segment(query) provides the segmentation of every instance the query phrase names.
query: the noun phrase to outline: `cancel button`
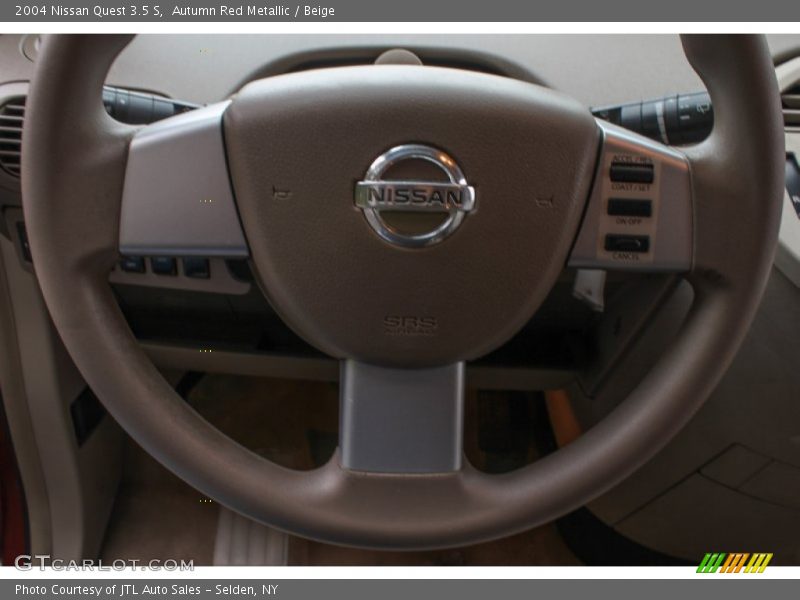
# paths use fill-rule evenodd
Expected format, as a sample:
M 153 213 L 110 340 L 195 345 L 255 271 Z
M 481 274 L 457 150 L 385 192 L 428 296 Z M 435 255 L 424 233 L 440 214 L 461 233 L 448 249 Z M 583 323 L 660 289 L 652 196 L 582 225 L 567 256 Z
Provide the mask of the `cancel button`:
M 611 252 L 638 253 L 645 253 L 649 251 L 650 241 L 649 236 L 633 235 L 607 234 L 605 238 L 605 242 L 604 247 L 606 251 Z

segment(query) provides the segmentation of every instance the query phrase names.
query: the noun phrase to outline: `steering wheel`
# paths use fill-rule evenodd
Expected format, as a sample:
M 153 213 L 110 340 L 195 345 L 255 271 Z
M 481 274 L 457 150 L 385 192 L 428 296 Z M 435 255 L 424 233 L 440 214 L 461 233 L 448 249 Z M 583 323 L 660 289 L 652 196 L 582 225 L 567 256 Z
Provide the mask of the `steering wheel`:
M 375 548 L 416 549 L 463 545 L 512 534 L 564 515 L 614 486 L 659 450 L 695 413 L 725 371 L 751 323 L 771 269 L 783 194 L 784 141 L 779 96 L 768 48 L 762 36 L 689 36 L 682 39 L 685 55 L 708 87 L 714 106 L 714 133 L 699 145 L 679 151 L 594 119 L 576 100 L 544 87 L 488 74 L 413 65 L 376 65 L 315 70 L 256 80 L 225 101 L 145 127 L 125 126 L 105 114 L 100 93 L 109 67 L 129 36 L 49 36 L 42 45 L 28 99 L 22 163 L 24 210 L 36 272 L 55 325 L 81 373 L 114 418 L 148 452 L 199 491 L 246 516 L 291 533 L 333 543 Z M 342 361 L 340 447 L 327 464 L 310 472 L 291 471 L 257 456 L 213 428 L 178 396 L 139 347 L 111 292 L 107 277 L 121 253 L 248 257 L 260 288 L 287 324 L 312 345 Z M 464 460 L 461 445 L 464 363 L 501 345 L 530 319 L 566 264 L 580 267 L 681 273 L 695 289 L 695 302 L 676 339 L 634 391 L 607 417 L 570 445 L 511 473 L 489 476 Z M 609 197 L 647 199 L 652 215 L 623 225 L 609 214 Z

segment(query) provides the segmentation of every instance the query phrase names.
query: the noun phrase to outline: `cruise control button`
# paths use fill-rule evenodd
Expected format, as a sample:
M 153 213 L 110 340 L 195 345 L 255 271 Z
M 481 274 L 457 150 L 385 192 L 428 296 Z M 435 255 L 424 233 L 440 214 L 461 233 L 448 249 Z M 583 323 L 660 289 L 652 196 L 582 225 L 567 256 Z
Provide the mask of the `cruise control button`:
M 613 216 L 648 217 L 652 217 L 652 204 L 651 200 L 643 199 L 610 198 L 608 202 L 607 214 Z
M 623 235 L 613 234 L 608 234 L 605 238 L 605 250 L 609 252 L 621 252 L 644 253 L 649 251 L 650 240 L 648 236 Z
M 135 256 L 125 256 L 119 261 L 120 269 L 125 272 L 136 273 L 145 273 L 145 262 L 143 257 Z
M 651 184 L 654 180 L 654 167 L 652 164 L 638 163 L 613 162 L 610 167 L 610 178 L 612 182 L 637 183 Z
M 176 261 L 173 257 L 154 257 L 150 259 L 152 271 L 156 274 L 161 275 L 169 275 L 173 276 L 177 274 Z
M 195 257 L 183 258 L 183 271 L 184 275 L 191 278 L 206 279 L 210 277 L 209 263 L 208 259 Z

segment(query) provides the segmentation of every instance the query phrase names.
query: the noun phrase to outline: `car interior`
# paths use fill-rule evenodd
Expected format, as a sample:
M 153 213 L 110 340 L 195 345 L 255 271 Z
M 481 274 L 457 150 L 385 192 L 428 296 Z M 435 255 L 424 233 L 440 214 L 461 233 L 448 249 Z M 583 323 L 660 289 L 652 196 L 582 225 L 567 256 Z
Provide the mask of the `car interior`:
M 186 560 L 198 565 L 697 565 L 706 552 L 770 552 L 775 566 L 800 563 L 800 35 L 281 35 L 267 34 L 0 35 L 0 458 L 2 565 L 23 554 L 73 560 Z

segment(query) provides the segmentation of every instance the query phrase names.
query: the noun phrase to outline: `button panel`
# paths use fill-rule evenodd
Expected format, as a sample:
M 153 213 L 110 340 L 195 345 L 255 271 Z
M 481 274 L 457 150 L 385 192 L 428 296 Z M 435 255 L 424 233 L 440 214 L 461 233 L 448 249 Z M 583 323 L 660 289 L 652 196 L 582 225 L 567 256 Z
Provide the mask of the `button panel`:
M 607 153 L 605 160 L 609 165 L 606 176 L 602 184 L 602 199 L 605 209 L 599 220 L 600 230 L 596 246 L 598 255 L 619 264 L 631 264 L 650 263 L 652 259 L 651 247 L 656 236 L 657 211 L 659 198 L 658 189 L 660 165 L 644 152 L 635 152 L 628 148 Z
M 176 272 L 172 275 L 156 273 L 152 268 L 153 256 L 124 255 L 109 275 L 109 281 L 114 284 L 174 289 L 179 290 L 237 295 L 248 293 L 252 285 L 252 276 L 246 277 L 250 274 L 246 261 L 236 261 L 213 257 L 183 257 L 175 259 Z M 142 271 L 132 270 L 133 266 L 141 264 Z M 163 257 L 169 259 L 175 257 Z
M 568 264 L 577 268 L 619 270 L 681 272 L 691 268 L 693 238 L 690 178 L 687 160 L 680 152 L 623 129 L 598 120 L 604 136 L 603 149 L 585 217 Z
M 168 256 L 158 256 L 150 257 L 125 255 L 120 258 L 118 266 L 121 272 L 129 274 L 143 274 L 148 273 L 147 263 L 150 267 L 149 273 L 162 276 L 183 277 L 195 279 L 209 279 L 211 275 L 211 261 L 205 257 L 184 257 L 179 262 L 176 258 Z

